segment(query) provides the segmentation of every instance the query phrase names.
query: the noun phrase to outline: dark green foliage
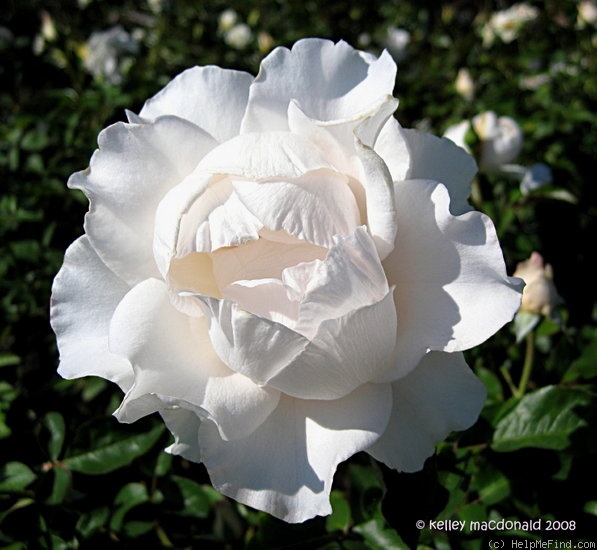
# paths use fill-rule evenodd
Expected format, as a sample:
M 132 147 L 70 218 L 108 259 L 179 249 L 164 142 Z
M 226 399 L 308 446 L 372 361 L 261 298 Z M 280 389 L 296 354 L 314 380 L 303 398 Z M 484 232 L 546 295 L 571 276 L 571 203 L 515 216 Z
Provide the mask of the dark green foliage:
M 595 179 L 597 72 L 596 27 L 577 25 L 577 1 L 536 0 L 539 16 L 515 41 L 484 47 L 478 31 L 493 11 L 512 2 L 423 2 L 254 0 L 250 2 L 194 1 L 9 0 L 0 12 L 0 427 L 0 550 L 100 548 L 271 548 L 340 550 L 426 548 L 486 549 L 490 540 L 590 540 L 597 531 L 596 429 L 597 330 L 595 326 Z M 396 93 L 401 102 L 396 115 L 404 126 L 420 125 L 440 135 L 451 124 L 489 109 L 517 120 L 525 133 L 519 164 L 547 163 L 554 174 L 552 185 L 524 195 L 514 181 L 498 173 L 478 177 L 482 200 L 477 206 L 494 219 L 510 272 L 535 249 L 552 265 L 563 304 L 556 319 L 532 319 L 518 344 L 513 324 L 467 355 L 469 363 L 488 388 L 488 402 L 475 427 L 442 443 L 420 473 L 394 473 L 361 453 L 339 468 L 332 493 L 333 515 L 291 526 L 222 497 L 212 489 L 204 467 L 163 453 L 170 437 L 157 417 L 122 426 L 110 416 L 121 398 L 118 388 L 96 378 L 65 382 L 56 374 L 57 350 L 47 319 L 51 282 L 61 264 L 65 248 L 81 233 L 87 201 L 79 192 L 66 189 L 69 174 L 85 168 L 101 128 L 124 118 L 124 108 L 134 110 L 187 66 L 212 64 L 256 72 L 270 39 L 274 45 L 290 45 L 300 37 L 317 36 L 344 40 L 380 53 L 388 26 L 408 29 L 412 39 L 399 66 Z M 115 25 L 140 30 L 139 52 L 126 65 L 119 85 L 86 73 L 81 49 L 91 32 Z M 471 521 L 534 520 L 566 522 L 567 531 L 507 532 L 470 530 Z M 218 14 L 232 6 L 254 33 L 247 47 L 237 49 L 225 44 L 218 26 Z M 470 102 L 457 95 L 453 83 L 460 67 L 468 67 L 477 87 Z M 467 527 L 461 532 L 430 526 L 430 521 L 464 520 Z M 530 351 L 534 358 L 528 382 L 519 383 Z M 43 18 L 52 21 L 56 32 L 41 36 Z

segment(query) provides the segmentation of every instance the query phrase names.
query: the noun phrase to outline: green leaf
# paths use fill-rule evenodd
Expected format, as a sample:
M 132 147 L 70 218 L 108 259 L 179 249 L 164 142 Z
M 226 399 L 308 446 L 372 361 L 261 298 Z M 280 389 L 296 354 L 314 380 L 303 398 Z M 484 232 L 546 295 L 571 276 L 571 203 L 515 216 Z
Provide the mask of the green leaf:
M 154 471 L 154 475 L 157 477 L 162 477 L 166 475 L 170 471 L 172 463 L 173 455 L 163 452 L 158 455 Z
M 584 504 L 583 510 L 585 513 L 597 516 L 597 501 L 593 500 L 594 501 L 589 501 Z
M 6 422 L 6 415 L 2 412 L 0 410 L 0 439 L 4 439 L 10 436 L 11 435 L 12 431 Z
M 127 537 L 132 538 L 136 538 L 145 534 L 152 530 L 154 527 L 154 523 L 149 521 L 131 521 L 126 523 L 125 524 L 123 530 Z
M 467 533 L 471 532 L 469 528 L 472 522 L 476 521 L 478 522 L 487 521 L 487 515 L 485 506 L 481 504 L 472 502 L 474 503 L 469 503 L 460 508 L 457 515 L 457 519 L 465 522 L 464 527 L 464 532 Z
M 541 319 L 541 315 L 523 311 L 519 311 L 514 318 L 514 329 L 517 342 L 521 342 L 525 337 L 529 333 L 536 327 Z
M 352 511 L 356 522 L 360 523 L 372 517 L 374 513 L 379 510 L 383 496 L 385 492 L 385 487 L 377 465 L 372 463 L 369 467 L 356 464 L 351 464 L 349 468 L 349 475 L 352 489 L 355 494 L 349 499 L 354 508 Z
M 594 340 L 584 348 L 580 357 L 571 363 L 562 380 L 564 382 L 572 382 L 582 378 L 587 380 L 597 376 L 597 340 Z
M 57 461 L 63 446 L 65 434 L 65 425 L 64 420 L 61 414 L 57 412 L 49 412 L 44 417 L 41 424 L 48 430 L 50 437 L 47 446 L 48 453 L 50 458 L 53 462 Z
M 14 461 L 16 462 L 8 462 L 0 468 L 0 492 L 11 492 L 23 490 L 36 479 L 36 475 L 29 467 L 22 463 Z
M 121 530 L 124 518 L 127 512 L 133 508 L 148 501 L 149 497 L 146 486 L 140 483 L 129 483 L 122 488 L 117 495 L 114 502 L 117 507 L 110 521 L 110 529 L 117 532 Z
M 0 368 L 3 367 L 11 366 L 20 364 L 21 360 L 19 356 L 11 353 L 4 352 L 0 354 Z
M 353 531 L 361 535 L 371 549 L 375 550 L 408 550 L 409 548 L 398 534 L 393 528 L 387 527 L 381 518 L 375 518 L 355 527 Z
M 492 449 L 498 452 L 507 452 L 529 447 L 563 450 L 570 445 L 570 436 L 578 429 L 586 425 L 586 421 L 577 415 L 578 407 L 586 406 L 592 399 L 589 393 L 581 389 L 565 388 L 554 386 L 548 386 L 529 394 L 519 400 L 515 407 L 498 422 L 493 438 Z
M 87 538 L 106 525 L 110 514 L 110 511 L 108 507 L 102 507 L 95 509 L 88 513 L 81 516 L 76 524 L 76 528 L 84 538 Z
M 148 432 L 143 434 L 135 434 L 123 439 L 105 442 L 93 450 L 82 452 L 77 455 L 66 458 L 62 461 L 63 465 L 71 470 L 87 474 L 101 474 L 109 472 L 129 464 L 134 459 L 146 453 L 158 440 L 163 432 L 163 426 L 159 425 Z
M 206 485 L 201 485 L 189 479 L 179 476 L 172 476 L 172 480 L 176 484 L 180 491 L 183 499 L 183 508 L 178 515 L 202 518 L 206 518 L 210 513 L 215 502 L 222 499 L 222 496 L 210 486 Z
M 62 503 L 71 486 L 71 472 L 61 467 L 56 466 L 52 470 L 52 474 L 54 477 L 52 491 L 49 497 L 46 501 L 47 504 L 54 505 Z
M 340 491 L 331 491 L 330 500 L 332 508 L 332 513 L 326 519 L 326 529 L 328 532 L 339 531 L 345 532 L 348 530 L 351 521 L 350 506 L 345 497 Z
M 488 403 L 503 402 L 503 392 L 501 382 L 495 373 L 484 367 L 480 366 L 475 369 L 476 373 L 486 387 L 488 393 L 487 400 Z
M 484 464 L 474 475 L 472 481 L 472 488 L 477 491 L 482 502 L 488 506 L 498 503 L 508 497 L 511 489 L 509 480 L 503 473 L 488 464 Z

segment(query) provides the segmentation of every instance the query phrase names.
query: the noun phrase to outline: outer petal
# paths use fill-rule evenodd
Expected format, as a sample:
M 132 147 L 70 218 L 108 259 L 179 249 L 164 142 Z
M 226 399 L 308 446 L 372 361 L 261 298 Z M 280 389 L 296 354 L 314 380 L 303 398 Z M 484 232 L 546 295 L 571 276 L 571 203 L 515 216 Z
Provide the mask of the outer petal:
M 220 142 L 226 141 L 239 133 L 240 124 L 246 108 L 250 85 L 253 80 L 252 74 L 224 69 L 214 66 L 190 68 L 173 79 L 164 89 L 147 101 L 140 112 L 140 116 L 151 119 L 167 114 L 171 114 L 187 120 L 202 128 Z
M 277 391 L 258 387 L 241 374 L 233 373 L 218 358 L 210 344 L 204 319 L 189 318 L 170 305 L 166 285 L 156 279 L 148 279 L 131 290 L 122 301 L 113 317 L 110 329 L 110 344 L 113 351 L 128 358 L 135 368 L 135 381 L 116 414 L 120 421 L 132 422 L 145 415 L 174 406 L 191 410 L 214 421 L 225 439 L 244 437 L 259 426 L 277 405 L 279 395 Z
M 108 348 L 109 323 L 115 309 L 122 298 L 129 290 L 129 286 L 105 265 L 91 246 L 87 237 L 83 235 L 71 245 L 66 253 L 64 263 L 53 284 L 51 309 L 50 313 L 52 326 L 56 334 L 60 357 L 59 374 L 68 379 L 90 376 L 99 376 L 116 383 L 125 391 L 132 385 L 133 371 L 129 362 L 125 359 L 111 353 Z
M 94 154 L 88 170 L 74 174 L 69 181 L 69 186 L 83 190 L 90 199 L 90 210 L 86 217 L 85 229 L 91 243 L 106 264 L 119 276 L 131 284 L 157 274 L 152 249 L 154 218 L 158 203 L 167 191 L 183 179 L 215 144 L 214 140 L 194 125 L 175 117 L 163 117 L 150 124 L 134 125 L 122 123 L 114 124 L 101 133 L 98 140 L 99 148 Z
M 395 187 L 398 227 L 395 250 L 383 263 L 389 283 L 396 286 L 395 296 L 398 318 L 398 327 L 396 349 L 397 355 L 396 362 L 388 380 L 401 376 L 412 370 L 428 350 L 449 351 L 461 351 L 476 346 L 492 335 L 513 317 L 520 304 L 521 294 L 520 280 L 508 277 L 493 225 L 488 217 L 478 212 L 469 212 L 456 217 L 449 212 L 449 196 L 445 187 L 437 182 L 416 180 L 397 183 Z
M 178 407 L 174 407 L 162 410 L 161 409 L 160 414 L 170 432 L 175 436 L 175 442 L 165 449 L 166 452 L 181 456 L 188 460 L 196 462 L 201 462 L 201 458 L 198 441 L 201 418 L 193 411 Z
M 473 157 L 461 148 L 457 146 L 449 139 L 437 137 L 431 134 L 417 130 L 402 128 L 395 119 L 390 119 L 383 129 L 375 145 L 375 150 L 387 163 L 394 181 L 410 179 L 427 179 L 441 182 L 448 188 L 450 195 L 450 211 L 455 215 L 471 210 L 468 200 L 471 190 L 471 182 L 477 171 L 477 167 Z
M 306 137 L 318 146 L 330 163 L 340 172 L 355 177 L 359 176 L 358 165 L 355 161 L 354 133 L 357 128 L 366 124 L 367 131 L 361 131 L 360 139 L 368 146 L 372 146 L 379 132 L 398 105 L 398 100 L 389 95 L 384 97 L 380 97 L 363 111 L 350 118 L 330 121 L 322 121 L 308 117 L 292 99 L 288 108 L 288 124 L 291 132 Z
M 308 117 L 324 121 L 351 118 L 364 110 L 379 97 L 392 94 L 395 81 L 396 67 L 389 54 L 384 51 L 379 59 L 369 54 L 355 50 L 343 41 L 336 43 L 318 39 L 304 39 L 294 44 L 292 50 L 277 48 L 263 60 L 259 74 L 251 86 L 247 110 L 242 123 L 241 133 L 269 130 L 288 130 L 287 113 L 289 102 L 294 99 Z
M 200 432 L 202 457 L 215 487 L 224 494 L 240 502 L 267 512 L 288 522 L 302 522 L 316 515 L 330 514 L 329 493 L 337 464 L 371 445 L 385 428 L 391 407 L 390 385 L 365 385 L 344 398 L 331 401 L 306 401 L 283 396 L 269 419 L 249 437 L 232 442 L 223 442 L 214 426 L 208 422 L 201 425 Z
M 475 422 L 483 406 L 486 395 L 485 387 L 467 366 L 461 353 L 432 352 L 425 356 L 417 368 L 405 377 L 392 384 L 393 398 L 393 408 L 390 421 L 383 435 L 368 451 L 374 458 L 399 471 L 413 472 L 421 469 L 426 458 L 433 454 L 435 445 L 444 439 L 451 431 L 467 429 Z

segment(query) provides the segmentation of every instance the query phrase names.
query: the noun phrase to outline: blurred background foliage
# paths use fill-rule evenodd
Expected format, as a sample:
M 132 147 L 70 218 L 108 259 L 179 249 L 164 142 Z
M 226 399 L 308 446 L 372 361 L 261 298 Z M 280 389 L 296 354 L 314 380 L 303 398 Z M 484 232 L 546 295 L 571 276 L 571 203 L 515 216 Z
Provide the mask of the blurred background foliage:
M 597 532 L 595 375 L 597 371 L 595 315 L 595 177 L 597 73 L 595 3 L 570 0 L 534 0 L 535 16 L 524 24 L 509 23 L 515 37 L 488 36 L 492 14 L 512 6 L 509 1 L 340 1 L 328 4 L 312 0 L 195 1 L 187 0 L 4 0 L 0 23 L 0 548 L 309 548 L 342 549 L 445 548 L 482 549 L 498 534 L 502 540 L 590 540 Z M 333 515 L 290 526 L 227 499 L 211 489 L 204 467 L 161 452 L 170 438 L 156 418 L 122 426 L 110 416 L 120 401 L 119 389 L 98 378 L 66 382 L 56 375 L 57 351 L 48 320 L 50 286 L 68 244 L 81 234 L 87 200 L 64 185 L 70 173 L 85 168 L 101 128 L 124 118 L 124 108 L 135 111 L 174 76 L 189 66 L 210 64 L 256 72 L 260 61 L 272 49 L 311 35 L 344 41 L 377 54 L 386 46 L 399 63 L 396 93 L 401 102 L 396 115 L 402 124 L 442 134 L 448 126 L 487 110 L 514 118 L 525 137 L 516 166 L 547 165 L 550 177 L 529 190 L 504 170 L 478 175 L 476 205 L 493 217 L 510 273 L 535 250 L 549 263 L 560 300 L 547 312 L 525 312 L 488 342 L 468 353 L 469 363 L 488 386 L 488 403 L 475 427 L 440 444 L 421 472 L 408 475 L 391 471 L 362 454 L 339 466 L 332 495 Z M 429 520 L 539 520 L 544 530 L 454 531 L 429 527 Z M 460 69 L 466 69 L 470 80 L 456 84 Z M 416 528 L 415 520 L 425 520 L 425 529 Z M 557 530 L 544 531 L 550 520 Z

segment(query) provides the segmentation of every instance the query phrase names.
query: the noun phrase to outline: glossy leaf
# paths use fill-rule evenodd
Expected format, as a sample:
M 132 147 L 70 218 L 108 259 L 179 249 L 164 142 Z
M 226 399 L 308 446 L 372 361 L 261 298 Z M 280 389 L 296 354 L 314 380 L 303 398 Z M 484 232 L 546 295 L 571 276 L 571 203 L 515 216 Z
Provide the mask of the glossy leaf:
M 109 518 L 110 514 L 109 508 L 104 506 L 105 507 L 96 508 L 85 514 L 81 515 L 76 525 L 77 530 L 82 534 L 84 538 L 87 538 L 100 529 L 105 526 Z
M 61 414 L 57 412 L 48 412 L 42 420 L 42 423 L 49 433 L 50 437 L 47 446 L 48 455 L 53 462 L 57 461 L 64 443 L 65 431 L 65 425 L 64 420 Z
M 135 507 L 148 501 L 149 497 L 146 486 L 140 483 L 129 483 L 120 490 L 115 499 L 114 503 L 117 507 L 110 521 L 110 528 L 115 531 L 120 531 L 124 520 L 124 518 L 128 511 Z
M 570 436 L 577 430 L 586 425 L 586 421 L 579 414 L 579 409 L 587 405 L 591 400 L 590 393 L 581 389 L 564 388 L 553 386 L 548 386 L 522 397 L 514 408 L 498 422 L 493 438 L 492 447 L 495 451 L 502 452 L 512 451 L 527 447 L 533 447 L 560 450 L 564 449 L 570 445 Z
M 26 465 L 17 461 L 4 464 L 0 469 L 0 492 L 11 492 L 23 490 L 31 484 L 36 478 L 36 474 Z
M 109 441 L 91 450 L 82 452 L 74 456 L 70 456 L 62 461 L 63 465 L 71 470 L 87 474 L 101 474 L 109 472 L 129 464 L 134 459 L 144 454 L 154 446 L 164 431 L 163 426 L 158 426 L 143 434 L 134 434 L 128 437 L 114 441 Z
M 215 502 L 222 499 L 222 496 L 210 486 L 205 485 L 201 485 L 189 479 L 178 476 L 172 476 L 172 479 L 176 484 L 181 493 L 183 500 L 183 508 L 179 513 L 180 515 L 201 518 L 207 517 L 210 513 Z
M 337 531 L 346 531 L 349 527 L 351 519 L 350 506 L 346 499 L 345 495 L 338 491 L 331 491 L 330 500 L 332 507 L 332 514 L 326 518 L 326 529 L 328 532 Z
M 373 550 L 407 550 L 409 548 L 395 530 L 386 526 L 380 518 L 375 518 L 357 526 L 352 530 L 362 536 L 369 547 Z

